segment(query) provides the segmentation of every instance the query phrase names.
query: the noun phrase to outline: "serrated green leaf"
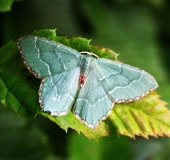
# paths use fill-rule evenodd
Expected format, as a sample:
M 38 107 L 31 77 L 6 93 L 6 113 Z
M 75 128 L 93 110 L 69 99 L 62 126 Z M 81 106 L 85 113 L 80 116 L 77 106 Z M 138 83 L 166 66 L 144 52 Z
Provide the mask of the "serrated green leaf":
M 164 136 L 162 135 L 170 136 L 170 111 L 165 107 L 166 103 L 160 100 L 159 96 L 155 91 L 149 94 L 143 98 L 135 102 L 127 103 L 116 104 L 110 114 L 108 118 L 104 121 L 94 130 L 87 127 L 83 124 L 74 116 L 72 112 L 65 116 L 55 117 L 51 116 L 47 113 L 42 112 L 38 103 L 38 94 L 37 94 L 40 83 L 40 80 L 36 79 L 32 74 L 30 74 L 24 66 L 19 54 L 16 43 L 11 42 L 6 45 L 0 49 L 0 53 L 2 58 L 0 60 L 0 99 L 3 104 L 7 107 L 13 109 L 16 113 L 20 115 L 28 118 L 33 117 L 37 114 L 41 114 L 57 124 L 66 131 L 70 128 L 75 129 L 78 133 L 82 133 L 90 139 L 98 139 L 102 136 L 108 136 L 110 132 L 113 132 L 124 135 L 134 138 L 136 134 L 137 135 L 142 136 L 148 138 L 149 135 L 154 136 Z M 112 59 L 117 59 L 117 54 L 110 50 L 90 45 L 87 39 L 78 37 L 70 38 L 60 37 L 56 36 L 55 30 L 42 30 L 34 33 L 32 35 L 44 37 L 61 43 L 62 43 L 78 50 L 79 51 L 89 51 L 93 52 L 99 56 Z
M 140 100 L 131 103 L 117 104 L 112 111 L 112 112 L 106 121 L 108 121 L 108 123 L 112 123 L 115 126 L 118 133 L 124 135 L 128 136 L 135 139 L 135 135 L 140 136 L 144 136 L 142 137 L 148 138 L 148 136 L 154 136 L 154 137 L 166 135 L 166 136 L 170 136 L 170 110 L 169 110 L 165 107 L 166 103 L 159 99 L 159 95 L 155 92 L 152 92 Z

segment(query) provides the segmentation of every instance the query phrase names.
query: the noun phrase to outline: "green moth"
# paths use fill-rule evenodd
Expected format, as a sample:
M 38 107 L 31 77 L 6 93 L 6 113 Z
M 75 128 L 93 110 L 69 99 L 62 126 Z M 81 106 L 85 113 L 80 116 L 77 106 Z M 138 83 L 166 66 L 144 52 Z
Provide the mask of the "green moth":
M 49 112 L 54 116 L 60 116 L 65 115 L 72 109 L 75 116 L 81 120 L 86 125 L 92 128 L 96 128 L 99 122 L 108 117 L 109 112 L 113 107 L 115 103 L 129 102 L 137 100 L 141 98 L 151 91 L 157 88 L 158 84 L 152 76 L 146 72 L 137 68 L 114 61 L 102 58 L 98 58 L 98 56 L 90 52 L 79 52 L 76 50 L 64 45 L 44 38 L 33 36 L 27 36 L 19 39 L 18 44 L 21 55 L 25 65 L 31 73 L 42 80 L 39 90 L 39 102 L 43 110 Z

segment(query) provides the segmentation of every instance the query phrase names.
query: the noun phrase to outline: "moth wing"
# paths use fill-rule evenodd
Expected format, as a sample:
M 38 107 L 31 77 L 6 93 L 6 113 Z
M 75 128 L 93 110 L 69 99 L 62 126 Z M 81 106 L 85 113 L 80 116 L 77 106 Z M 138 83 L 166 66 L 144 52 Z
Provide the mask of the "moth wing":
M 156 88 L 158 87 L 157 83 L 153 77 L 151 75 L 144 71 L 134 67 L 121 63 L 114 61 L 109 60 L 100 58 L 96 60 L 96 74 L 98 78 L 98 79 L 109 95 L 113 98 L 115 103 L 125 102 L 137 100 Z
M 27 68 L 38 78 L 42 78 L 63 72 L 68 69 L 74 68 L 77 64 L 80 56 L 79 52 L 69 47 L 64 45 L 44 38 L 33 36 L 27 36 L 20 39 L 19 38 L 18 45 L 19 49 L 22 57 Z
M 60 74 L 56 74 L 52 76 L 50 76 L 44 79 L 41 83 L 40 89 L 39 92 L 39 101 L 44 111 L 48 111 L 51 112 L 51 115 L 55 115 L 58 116 L 67 114 L 71 108 L 75 100 L 78 89 L 79 78 L 80 72 L 80 68 L 78 67 L 76 67 L 72 69 L 61 73 Z
M 73 111 L 77 118 L 79 118 L 83 123 L 92 128 L 95 128 L 97 125 L 101 120 L 106 118 L 113 104 L 112 101 L 107 94 L 104 89 L 100 82 L 97 78 L 95 74 L 94 70 L 91 70 L 88 75 L 86 80 L 79 93 L 73 109 Z

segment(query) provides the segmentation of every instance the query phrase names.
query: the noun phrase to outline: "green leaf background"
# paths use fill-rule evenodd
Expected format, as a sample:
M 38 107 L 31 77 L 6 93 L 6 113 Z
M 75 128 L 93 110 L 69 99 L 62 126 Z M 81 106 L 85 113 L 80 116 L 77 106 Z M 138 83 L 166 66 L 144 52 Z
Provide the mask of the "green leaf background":
M 17 1 L 15 0 L 0 0 L 0 12 L 6 12 L 10 10 L 11 10 L 11 6 L 14 1 Z
M 81 36 L 92 40 L 90 45 L 100 45 L 110 48 L 121 55 L 117 58 L 127 64 L 136 66 L 149 72 L 155 77 L 159 84 L 158 93 L 163 96 L 160 98 L 169 103 L 169 91 L 170 93 L 168 59 L 167 54 L 169 50 L 168 45 L 168 32 L 167 21 L 168 2 L 164 1 L 147 1 L 142 2 L 138 1 L 134 2 L 130 0 L 126 2 L 122 1 L 114 1 L 110 0 L 105 2 L 97 0 L 91 1 L 73 1 L 69 2 L 60 0 L 56 1 L 40 1 L 26 0 L 22 2 L 15 2 L 12 8 L 12 11 L 1 15 L 1 46 L 7 43 L 2 49 L 4 54 L 0 60 L 1 66 L 0 71 L 1 85 L 5 85 L 13 93 L 10 93 L 5 90 L 1 91 L 0 98 L 4 94 L 8 99 L 9 104 L 4 104 L 14 109 L 18 113 L 27 117 L 34 117 L 36 113 L 40 113 L 47 117 L 49 116 L 40 112 L 42 111 L 35 107 L 24 107 L 30 105 L 34 106 L 38 105 L 38 95 L 35 90 L 40 81 L 31 76 L 24 67 L 22 63 L 18 63 L 19 57 L 15 41 L 22 36 L 30 34 L 35 30 L 46 28 L 57 28 L 57 35 L 75 37 Z M 0 143 L 1 147 L 0 156 L 1 159 L 20 159 L 24 157 L 27 159 L 33 158 L 40 159 L 79 159 L 83 157 L 89 157 L 89 159 L 126 159 L 159 159 L 166 159 L 170 153 L 168 149 L 170 145 L 169 139 L 163 138 L 146 140 L 136 136 L 136 141 L 113 133 L 108 137 L 102 138 L 97 142 L 89 140 L 82 135 L 78 135 L 75 131 L 69 129 L 67 134 L 56 125 L 50 121 L 38 115 L 35 119 L 24 119 L 16 114 L 11 109 L 7 109 L 1 106 L 0 119 L 1 128 Z M 166 108 L 163 107 L 159 115 L 151 112 L 159 108 L 139 108 L 143 111 L 134 112 L 138 106 L 133 103 L 126 107 L 127 113 L 131 113 L 132 119 L 143 116 L 150 117 L 157 116 L 157 125 L 149 129 L 149 117 L 148 124 L 144 124 L 139 121 L 140 127 L 136 131 L 126 132 L 130 130 L 131 124 L 125 123 L 127 119 L 125 114 L 121 111 L 122 107 L 116 106 L 113 114 L 102 125 L 109 125 L 117 116 L 123 118 L 119 121 L 114 121 L 118 133 L 134 137 L 134 133 L 140 132 L 140 129 L 144 130 L 151 135 L 155 136 L 153 130 L 161 135 L 162 127 L 166 130 L 168 122 L 160 122 L 159 118 L 165 117 Z M 141 101 L 147 100 L 150 96 L 156 98 L 155 103 L 160 103 L 164 106 L 164 102 L 156 100 L 160 97 L 155 93 L 151 93 L 147 99 Z M 20 96 L 25 90 L 29 90 L 29 94 L 24 96 L 29 98 L 23 101 Z M 17 78 L 20 85 L 24 82 L 26 85 L 18 87 L 15 83 Z M 121 121 L 125 129 L 123 133 L 119 128 Z M 98 52 L 98 47 L 94 47 L 94 53 Z M 83 133 L 91 133 L 85 129 Z M 27 75 L 21 77 L 18 73 Z M 64 121 L 61 121 L 63 126 L 66 126 Z M 18 109 L 10 105 L 19 106 Z M 146 138 L 145 131 L 142 135 Z M 78 126 L 82 124 L 77 121 Z M 162 35 L 166 35 L 166 40 Z M 14 42 L 9 42 L 12 38 Z M 29 97 L 30 94 L 36 96 Z M 57 121 L 50 117 L 52 121 Z M 13 55 L 10 55 L 12 49 Z M 12 97 L 15 93 L 16 97 Z M 0 86 L 1 89 L 5 86 Z M 9 46 L 11 50 L 8 50 Z M 108 58 L 114 58 L 109 56 Z

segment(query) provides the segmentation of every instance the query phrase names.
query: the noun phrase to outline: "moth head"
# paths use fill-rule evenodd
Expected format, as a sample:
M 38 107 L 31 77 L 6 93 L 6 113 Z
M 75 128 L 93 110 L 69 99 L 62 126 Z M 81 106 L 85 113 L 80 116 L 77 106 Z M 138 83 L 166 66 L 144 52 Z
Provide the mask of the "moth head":
M 89 55 L 93 57 L 94 58 L 98 59 L 99 57 L 95 54 L 91 52 L 83 51 L 79 53 L 83 54 L 81 55 Z

